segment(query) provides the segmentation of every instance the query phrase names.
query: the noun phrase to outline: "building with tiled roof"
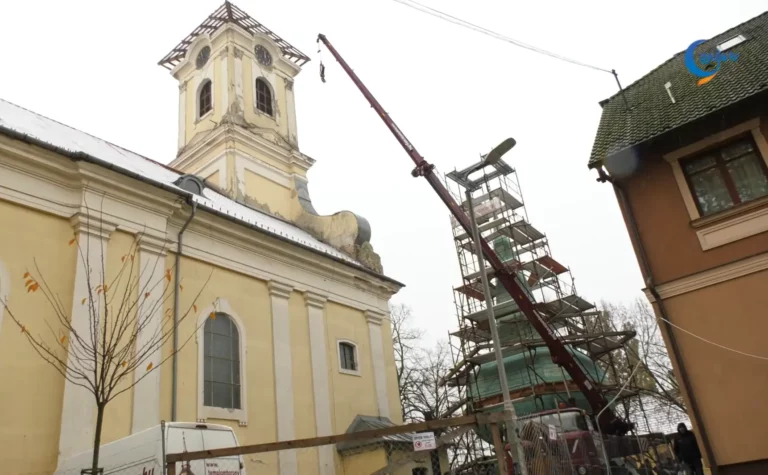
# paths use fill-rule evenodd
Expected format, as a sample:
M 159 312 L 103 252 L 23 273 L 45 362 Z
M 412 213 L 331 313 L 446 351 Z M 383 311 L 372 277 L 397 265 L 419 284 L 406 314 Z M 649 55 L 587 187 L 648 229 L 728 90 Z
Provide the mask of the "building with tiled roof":
M 764 335 L 768 330 L 766 290 L 768 281 L 768 13 L 764 13 L 708 40 L 692 45 L 601 104 L 603 111 L 588 166 L 598 172 L 600 181 L 612 184 L 646 284 L 644 291 L 652 303 L 704 461 L 714 475 L 768 474 L 768 406 L 764 403 L 768 380 L 764 376 L 768 359 Z

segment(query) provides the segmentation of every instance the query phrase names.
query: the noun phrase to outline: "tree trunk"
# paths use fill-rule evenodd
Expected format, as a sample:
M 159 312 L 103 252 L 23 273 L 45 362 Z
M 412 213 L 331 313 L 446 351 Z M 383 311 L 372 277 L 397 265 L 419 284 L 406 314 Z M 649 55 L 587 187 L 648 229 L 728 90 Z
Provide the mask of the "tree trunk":
M 99 453 L 101 436 L 105 405 L 101 403 L 97 403 L 97 418 L 94 439 L 94 443 L 92 463 L 91 475 L 97 475 L 99 466 Z

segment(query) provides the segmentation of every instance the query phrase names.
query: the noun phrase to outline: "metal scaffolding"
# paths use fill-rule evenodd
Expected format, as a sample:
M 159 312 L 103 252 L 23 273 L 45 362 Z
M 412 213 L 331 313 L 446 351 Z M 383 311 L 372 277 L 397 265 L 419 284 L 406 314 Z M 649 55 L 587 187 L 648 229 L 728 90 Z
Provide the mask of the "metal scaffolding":
M 472 196 L 479 230 L 508 268 L 518 274 L 526 292 L 546 318 L 550 330 L 566 344 L 586 373 L 592 377 L 594 384 L 609 393 L 614 388 L 610 368 L 615 369 L 613 351 L 621 348 L 636 335 L 632 330 L 613 330 L 605 317 L 593 304 L 578 295 L 570 269 L 553 257 L 546 234 L 534 226 L 529 219 L 516 171 L 506 163 L 501 162 L 492 173 L 485 175 L 483 187 Z M 453 234 L 462 280 L 462 284 L 453 290 L 459 329 L 449 334 L 455 365 L 442 382 L 459 390 L 465 413 L 492 409 L 500 404 L 502 390 L 497 382 L 498 393 L 488 394 L 491 376 L 481 374 L 481 368 L 494 360 L 483 292 L 478 269 L 478 258 L 470 236 L 464 231 L 456 220 L 451 217 Z M 557 367 L 557 377 L 553 378 L 553 364 L 543 341 L 528 322 L 504 288 L 497 284 L 492 271 L 488 271 L 505 364 L 518 364 L 525 369 L 508 376 L 511 396 L 517 404 L 528 400 L 534 411 L 550 409 L 543 397 L 548 396 L 550 406 L 553 400 L 573 404 L 579 388 Z M 463 196 L 465 191 L 457 178 L 457 171 L 446 175 L 446 185 L 456 197 Z M 466 210 L 466 200 L 460 200 Z

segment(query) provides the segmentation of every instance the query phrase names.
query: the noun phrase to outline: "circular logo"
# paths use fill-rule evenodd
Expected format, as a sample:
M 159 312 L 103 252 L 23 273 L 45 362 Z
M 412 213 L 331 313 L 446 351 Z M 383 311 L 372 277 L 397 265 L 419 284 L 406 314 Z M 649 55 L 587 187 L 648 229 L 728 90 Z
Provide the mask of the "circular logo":
M 690 45 L 686 51 L 684 57 L 685 65 L 688 70 L 697 77 L 704 78 L 711 76 L 718 72 L 720 65 L 719 61 L 714 69 L 707 71 L 700 68 L 695 59 L 695 49 L 707 40 L 697 40 Z

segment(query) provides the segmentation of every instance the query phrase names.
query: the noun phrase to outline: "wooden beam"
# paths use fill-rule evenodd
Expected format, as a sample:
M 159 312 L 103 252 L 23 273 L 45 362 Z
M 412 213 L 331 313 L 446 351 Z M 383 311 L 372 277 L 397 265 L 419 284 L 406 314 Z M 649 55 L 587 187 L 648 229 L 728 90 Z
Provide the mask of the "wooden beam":
M 491 424 L 490 428 L 491 430 L 495 453 L 497 458 L 498 470 L 499 475 L 504 475 L 507 471 L 505 461 L 504 451 L 502 443 L 498 424 Z
M 470 415 L 447 419 L 439 419 L 425 422 L 415 423 L 381 429 L 355 432 L 336 435 L 252 445 L 172 454 L 167 454 L 166 461 L 169 465 L 179 461 L 188 461 L 268 452 L 335 444 L 343 442 L 364 440 L 399 434 L 419 432 L 471 425 L 495 423 L 502 421 L 505 413 Z

